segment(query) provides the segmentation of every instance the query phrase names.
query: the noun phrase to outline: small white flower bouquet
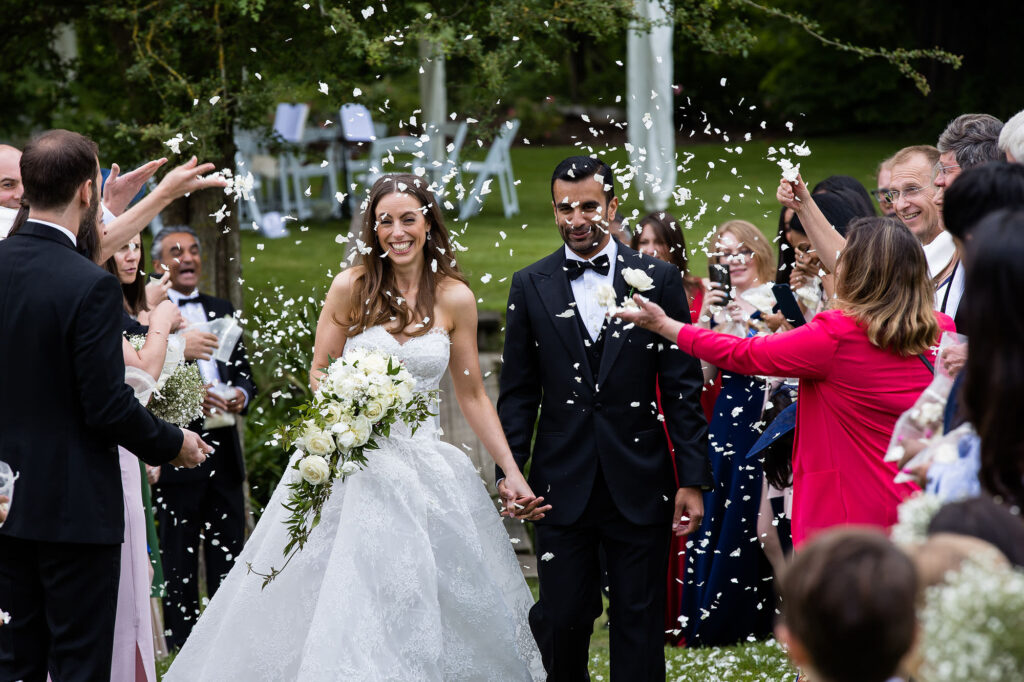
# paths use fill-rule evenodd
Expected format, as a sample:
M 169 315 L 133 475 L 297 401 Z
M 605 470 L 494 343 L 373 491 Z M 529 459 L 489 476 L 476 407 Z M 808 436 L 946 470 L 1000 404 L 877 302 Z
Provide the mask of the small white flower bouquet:
M 169 341 L 165 363 L 158 380 L 154 383 L 144 371 L 126 372 L 126 381 L 135 389 L 137 398 L 156 416 L 175 425 L 183 428 L 202 416 L 202 407 L 206 391 L 204 382 L 196 364 L 184 362 L 183 345 L 172 347 L 172 337 Z M 128 338 L 130 344 L 137 350 L 141 350 L 147 337 L 140 335 L 136 335 Z
M 366 452 L 379 448 L 376 438 L 389 438 L 393 425 L 400 421 L 408 425 L 413 432 L 434 413 L 430 410 L 437 397 L 437 391 L 414 392 L 415 380 L 393 355 L 357 347 L 329 365 L 312 400 L 298 407 L 296 420 L 279 428 L 278 434 L 286 448 L 295 448 L 295 458 L 290 468 L 298 473 L 288 485 L 290 493 L 284 508 L 292 512 L 286 521 L 290 538 L 284 549 L 286 560 L 281 569 L 271 568 L 268 574 L 258 573 L 249 564 L 249 570 L 264 578 L 263 587 L 267 586 L 302 548 L 319 522 L 322 508 L 330 496 L 334 479 L 343 480 L 368 464 Z
M 631 289 L 619 305 L 616 301 L 616 291 L 611 285 L 602 285 L 598 287 L 596 295 L 598 305 L 608 310 L 608 314 L 611 315 L 622 310 L 637 310 L 638 307 L 632 297 L 635 292 L 645 292 L 654 289 L 653 279 L 642 270 L 633 268 L 623 268 L 621 274 L 625 282 Z

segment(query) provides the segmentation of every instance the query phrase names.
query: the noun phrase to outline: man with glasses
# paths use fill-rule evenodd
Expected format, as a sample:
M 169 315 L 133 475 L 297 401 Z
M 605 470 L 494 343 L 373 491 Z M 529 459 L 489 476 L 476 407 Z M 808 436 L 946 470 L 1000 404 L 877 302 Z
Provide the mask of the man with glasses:
M 929 145 L 918 145 L 902 149 L 893 156 L 891 177 L 888 198 L 893 203 L 896 215 L 918 238 L 924 248 L 928 262 L 930 274 L 938 282 L 955 261 L 955 247 L 951 236 L 944 231 L 940 208 L 935 201 L 936 189 L 933 183 L 934 169 L 941 153 L 936 148 Z
M 895 208 L 893 203 L 890 199 L 890 187 L 892 164 L 892 158 L 891 157 L 882 161 L 879 165 L 876 173 L 877 181 L 877 189 L 871 190 L 871 194 L 878 204 L 883 215 L 887 216 L 891 216 L 895 215 Z
M 999 149 L 998 142 L 1003 123 L 999 119 L 987 114 L 968 113 L 960 116 L 950 122 L 939 138 L 937 146 L 940 153 L 939 159 L 933 170 L 934 184 L 937 189 L 935 203 L 941 207 L 944 193 L 960 173 L 968 169 L 982 165 L 991 161 L 1005 160 L 1005 153 Z

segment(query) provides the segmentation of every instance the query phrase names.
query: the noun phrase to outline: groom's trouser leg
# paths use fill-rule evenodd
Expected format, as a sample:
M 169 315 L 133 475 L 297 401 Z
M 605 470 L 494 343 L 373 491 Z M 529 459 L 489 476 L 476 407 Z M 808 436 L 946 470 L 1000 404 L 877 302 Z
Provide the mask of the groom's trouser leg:
M 620 516 L 617 520 L 607 522 L 602 529 L 602 543 L 606 553 L 609 579 L 610 675 L 612 682 L 665 681 L 664 636 L 664 614 L 666 594 L 666 576 L 670 543 L 670 527 L 669 523 L 638 527 Z
M 551 552 L 553 558 L 538 561 L 540 598 L 530 614 L 530 623 L 542 654 L 549 682 L 581 682 L 589 679 L 587 669 L 590 639 L 594 621 L 603 610 L 600 592 L 600 569 L 598 557 L 598 534 L 595 528 L 582 521 L 570 526 L 540 525 L 536 527 L 537 553 L 541 557 Z

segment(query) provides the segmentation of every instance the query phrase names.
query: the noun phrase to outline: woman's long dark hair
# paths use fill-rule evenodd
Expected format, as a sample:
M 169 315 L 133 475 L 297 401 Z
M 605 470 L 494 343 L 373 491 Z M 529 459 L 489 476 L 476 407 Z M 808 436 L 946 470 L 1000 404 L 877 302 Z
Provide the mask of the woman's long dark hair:
M 984 217 L 972 232 L 966 260 L 966 299 L 962 301 L 965 332 L 970 340 L 963 390 L 965 412 L 981 438 L 981 465 L 979 476 L 982 486 L 991 494 L 1017 505 L 1024 505 L 1024 433 L 1021 429 L 1020 406 L 1024 399 L 1024 347 L 1020 344 L 1024 335 L 1024 264 L 1024 210 L 1001 210 Z
M 877 215 L 874 204 L 869 193 L 862 183 L 851 176 L 845 175 L 834 175 L 826 178 L 814 186 L 812 194 L 828 193 L 837 195 L 845 200 L 855 212 L 858 217 L 873 217 Z
M 146 261 L 144 243 L 140 234 L 140 258 L 135 280 L 128 284 L 121 283 L 124 308 L 131 316 L 137 316 L 140 312 L 149 310 L 146 294 L 146 286 L 148 278 L 145 272 Z M 103 265 L 105 269 L 120 280 L 115 257 L 111 256 Z
M 866 213 L 853 204 L 840 193 L 828 192 L 811 195 L 812 199 L 830 224 L 834 226 L 839 233 L 845 236 L 850 223 L 859 218 L 874 217 L 874 212 Z M 785 208 L 783 208 L 779 218 L 779 266 L 776 279 L 777 283 L 789 283 L 790 272 L 795 262 L 795 253 L 786 240 L 785 236 L 787 227 L 784 221 Z M 798 215 L 794 212 L 787 229 L 806 236 L 806 231 L 802 224 Z
M 409 336 L 421 336 L 433 327 L 437 283 L 445 277 L 467 283 L 454 258 L 454 251 L 439 208 L 425 178 L 409 174 L 396 174 L 382 177 L 376 181 L 370 191 L 360 239 L 371 251 L 360 255 L 358 261 L 358 275 L 353 285 L 351 304 L 346 318 L 334 320 L 354 334 L 377 325 L 392 326 Z M 376 229 L 376 208 L 382 198 L 393 193 L 404 193 L 415 197 L 423 208 L 429 231 L 424 246 L 425 266 L 418 286 L 415 309 L 411 309 L 398 293 L 394 271 L 377 238 Z M 408 329 L 416 323 L 421 323 L 413 331 Z
M 645 226 L 651 226 L 657 238 L 668 246 L 668 261 L 677 267 L 681 272 L 685 291 L 688 299 L 692 300 L 696 292 L 701 289 L 703 285 L 700 278 L 691 274 L 688 267 L 688 257 L 685 241 L 680 224 L 672 214 L 666 211 L 657 211 L 647 215 L 638 222 L 638 226 L 631 238 L 631 248 L 639 250 L 641 237 Z

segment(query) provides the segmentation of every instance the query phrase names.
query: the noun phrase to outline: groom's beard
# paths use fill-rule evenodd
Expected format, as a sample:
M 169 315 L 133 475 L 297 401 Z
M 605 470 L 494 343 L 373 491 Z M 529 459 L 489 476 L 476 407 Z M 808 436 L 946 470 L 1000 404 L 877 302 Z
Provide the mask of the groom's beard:
M 100 198 L 98 188 L 94 186 L 92 200 L 81 217 L 77 237 L 77 250 L 91 260 L 99 253 L 99 236 L 97 220 Z

